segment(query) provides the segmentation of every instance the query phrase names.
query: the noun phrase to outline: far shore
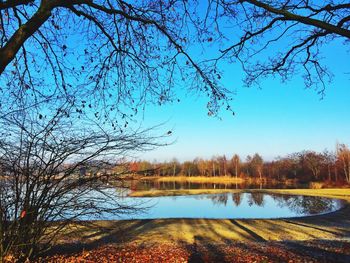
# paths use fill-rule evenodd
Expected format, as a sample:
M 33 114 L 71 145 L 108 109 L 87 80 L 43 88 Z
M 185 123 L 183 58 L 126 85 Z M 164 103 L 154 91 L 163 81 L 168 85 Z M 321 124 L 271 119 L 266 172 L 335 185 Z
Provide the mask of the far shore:
M 189 189 L 167 190 L 148 190 L 132 191 L 128 196 L 135 197 L 148 197 L 171 196 L 193 195 L 208 194 L 233 193 L 252 192 L 277 193 L 281 194 L 302 195 L 320 196 L 327 197 L 340 198 L 349 197 L 350 202 L 350 188 L 330 188 L 328 189 Z
M 183 175 L 171 176 L 158 176 L 154 175 L 150 176 L 134 175 L 126 175 L 121 178 L 128 180 L 152 181 L 161 182 L 178 182 L 182 183 L 186 182 L 195 183 L 231 184 L 250 183 L 272 183 L 276 184 L 281 183 L 288 185 L 297 183 L 294 179 L 289 179 L 282 181 L 278 181 L 274 179 L 271 180 L 266 177 L 259 178 L 243 177 L 228 176 L 223 175 L 217 176 L 187 176 Z
M 136 176 L 135 179 L 140 180 L 146 180 L 162 182 L 183 182 L 204 183 L 242 183 L 246 181 L 247 180 L 239 177 L 223 176 L 208 177 L 206 176 L 186 176 L 180 175 L 178 176 Z

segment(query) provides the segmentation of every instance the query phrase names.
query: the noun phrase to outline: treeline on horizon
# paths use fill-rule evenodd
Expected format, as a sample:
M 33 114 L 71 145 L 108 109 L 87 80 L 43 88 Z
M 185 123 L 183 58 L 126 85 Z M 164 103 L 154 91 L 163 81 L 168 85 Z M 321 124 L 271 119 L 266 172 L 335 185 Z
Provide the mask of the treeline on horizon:
M 288 180 L 294 180 L 300 183 L 317 182 L 325 182 L 339 185 L 346 184 L 350 184 L 350 151 L 348 146 L 344 144 L 337 144 L 335 152 L 326 150 L 322 152 L 308 151 L 303 151 L 291 154 L 284 157 L 279 157 L 272 161 L 264 161 L 262 157 L 257 153 L 251 156 L 249 155 L 243 160 L 236 154 L 231 157 L 224 156 L 216 156 L 209 159 L 196 158 L 192 161 L 188 161 L 180 162 L 175 159 L 169 162 L 161 162 L 135 161 L 129 163 L 129 169 L 132 174 L 137 174 L 147 176 L 203 176 L 207 177 L 226 176 L 244 179 L 271 180 L 276 180 L 280 182 Z

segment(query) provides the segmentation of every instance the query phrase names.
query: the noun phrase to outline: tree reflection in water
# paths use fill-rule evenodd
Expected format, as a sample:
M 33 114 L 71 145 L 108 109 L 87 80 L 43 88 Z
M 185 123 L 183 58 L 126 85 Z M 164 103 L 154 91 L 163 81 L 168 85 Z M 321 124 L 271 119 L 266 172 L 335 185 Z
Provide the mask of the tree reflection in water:
M 278 206 L 283 207 L 288 207 L 294 212 L 298 214 L 310 214 L 310 215 L 332 211 L 334 210 L 336 205 L 334 200 L 326 198 L 321 197 L 305 196 L 297 196 L 283 195 L 271 194 Z
M 241 193 L 233 193 L 232 195 L 232 199 L 235 205 L 238 206 L 241 204 L 242 199 L 241 197 Z
M 264 206 L 264 194 L 262 193 L 256 192 L 252 192 L 254 193 L 249 193 L 249 199 L 248 203 L 249 201 L 250 206 L 254 204 L 258 206 Z
M 228 199 L 228 194 L 226 193 L 222 193 L 224 194 L 218 194 L 209 196 L 210 199 L 212 200 L 213 204 L 217 205 L 224 204 L 226 207 Z
M 258 192 L 252 192 L 248 193 L 232 193 L 231 196 L 233 204 L 237 207 L 243 205 L 245 205 L 244 202 L 250 207 L 254 205 L 261 207 L 265 207 L 270 197 L 275 202 L 276 206 L 283 208 L 286 207 L 296 214 L 301 215 L 311 215 L 333 211 L 339 206 L 333 199 L 323 198 L 324 197 L 306 196 L 289 195 L 277 194 L 269 194 Z M 222 205 L 226 206 L 228 202 L 229 193 L 222 193 L 224 194 L 207 195 L 204 197 L 209 199 L 216 205 Z
M 187 182 L 175 181 L 177 180 L 169 181 L 165 181 L 149 180 L 143 179 L 145 180 L 133 180 L 128 182 L 130 189 L 142 191 L 155 189 L 156 190 L 169 190 L 192 189 L 258 189 L 263 188 L 267 189 L 272 188 L 277 189 L 282 189 L 304 188 L 308 186 L 306 185 L 289 184 L 287 185 L 285 184 L 269 182 L 269 183 L 265 182 L 261 185 L 262 184 L 252 182 L 252 183 L 247 182 L 237 183 L 213 183 L 191 182 L 192 183 Z

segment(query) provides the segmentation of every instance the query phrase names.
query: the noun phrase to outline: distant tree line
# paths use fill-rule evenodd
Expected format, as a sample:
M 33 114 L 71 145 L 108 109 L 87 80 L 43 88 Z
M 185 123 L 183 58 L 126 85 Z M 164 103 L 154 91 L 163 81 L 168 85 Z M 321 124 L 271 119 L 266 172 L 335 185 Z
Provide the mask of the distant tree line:
M 188 161 L 180 162 L 176 159 L 166 162 L 133 161 L 129 163 L 129 170 L 134 174 L 138 174 L 146 176 L 204 176 L 208 177 L 225 176 L 247 179 L 287 181 L 285 180 L 295 180 L 302 183 L 312 181 L 319 182 L 340 183 L 338 184 L 350 183 L 350 150 L 348 146 L 344 144 L 337 144 L 335 152 L 326 150 L 322 152 L 308 151 L 303 151 L 290 154 L 284 157 L 279 157 L 271 161 L 264 161 L 262 157 L 257 153 L 251 156 L 249 155 L 243 160 L 236 154 L 229 158 L 225 155 L 219 156 L 215 156 L 210 159 L 195 158 L 193 161 Z

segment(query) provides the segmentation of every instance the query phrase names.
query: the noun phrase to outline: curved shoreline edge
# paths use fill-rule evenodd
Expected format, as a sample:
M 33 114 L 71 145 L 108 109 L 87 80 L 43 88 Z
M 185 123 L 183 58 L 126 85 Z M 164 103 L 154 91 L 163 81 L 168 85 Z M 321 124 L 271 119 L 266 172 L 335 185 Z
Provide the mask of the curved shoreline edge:
M 77 234 L 73 234 L 77 242 L 83 244 L 88 244 L 92 242 L 103 244 L 107 241 L 116 244 L 132 242 L 137 244 L 160 243 L 191 243 L 199 242 L 217 243 L 257 241 L 261 242 L 266 241 L 276 241 L 329 240 L 350 239 L 350 189 L 274 189 L 256 189 L 251 191 L 255 191 L 271 193 L 319 196 L 346 200 L 346 205 L 342 209 L 326 214 L 311 216 L 291 218 L 267 219 L 185 219 L 181 218 L 171 219 L 155 219 L 96 221 L 90 222 L 89 227 L 84 227 L 84 224 L 77 223 L 73 226 L 78 232 L 78 239 Z M 220 193 L 232 192 L 226 190 Z M 213 191 L 207 191 L 205 193 L 213 193 Z

